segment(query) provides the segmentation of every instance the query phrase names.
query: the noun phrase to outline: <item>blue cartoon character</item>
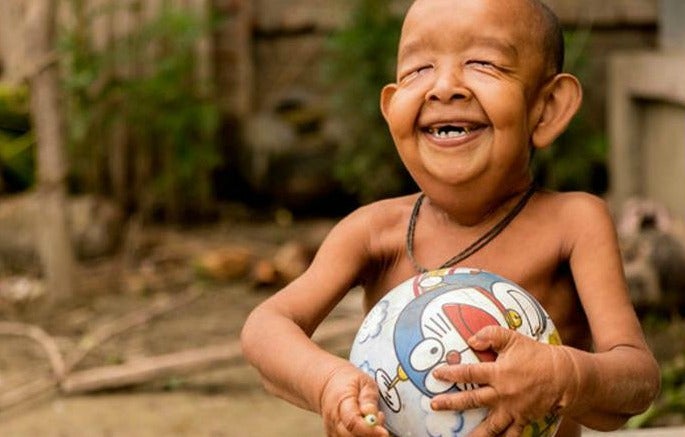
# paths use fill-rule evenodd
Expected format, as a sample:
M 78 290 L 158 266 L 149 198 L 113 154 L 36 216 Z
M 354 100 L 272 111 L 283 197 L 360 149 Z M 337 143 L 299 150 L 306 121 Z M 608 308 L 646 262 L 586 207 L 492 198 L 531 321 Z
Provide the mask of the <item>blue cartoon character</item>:
M 418 414 L 425 423 L 422 429 L 429 429 L 431 422 L 443 431 L 428 431 L 425 435 L 450 437 L 467 433 L 462 412 L 433 412 L 428 405 L 430 398 L 441 393 L 474 389 L 472 384 L 455 384 L 434 378 L 432 372 L 436 367 L 451 364 L 495 361 L 496 355 L 491 351 L 473 351 L 466 343 L 467 339 L 486 326 L 499 325 L 544 342 L 558 343 L 558 335 L 545 312 L 535 299 L 516 285 L 488 272 L 468 269 L 449 269 L 424 274 L 404 283 L 388 294 L 377 309 L 372 310 L 365 322 L 364 335 L 358 336 L 358 340 L 369 341 L 369 332 L 380 339 L 381 325 L 392 335 L 392 351 L 397 363 L 388 368 L 388 357 L 383 355 L 383 365 L 374 365 L 374 360 L 365 360 L 362 367 L 375 377 L 391 429 L 395 414 L 399 417 L 405 415 L 409 409 L 415 409 L 416 398 L 403 384 L 410 383 L 419 394 L 421 407 Z M 482 418 L 484 411 L 466 421 L 477 424 Z M 388 353 L 380 344 L 373 344 L 372 348 Z M 394 302 L 394 292 L 401 296 L 402 303 Z M 400 428 L 407 427 L 404 418 Z M 402 398 L 411 397 L 411 402 Z

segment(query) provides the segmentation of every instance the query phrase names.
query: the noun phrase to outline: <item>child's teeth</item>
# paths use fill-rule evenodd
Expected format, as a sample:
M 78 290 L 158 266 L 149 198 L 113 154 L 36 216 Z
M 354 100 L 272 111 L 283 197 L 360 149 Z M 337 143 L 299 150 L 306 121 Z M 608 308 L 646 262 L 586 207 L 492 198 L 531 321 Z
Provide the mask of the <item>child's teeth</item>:
M 454 138 L 470 134 L 470 130 L 468 127 L 464 127 L 459 130 L 442 130 L 435 128 L 429 129 L 429 132 L 433 135 L 442 139 Z

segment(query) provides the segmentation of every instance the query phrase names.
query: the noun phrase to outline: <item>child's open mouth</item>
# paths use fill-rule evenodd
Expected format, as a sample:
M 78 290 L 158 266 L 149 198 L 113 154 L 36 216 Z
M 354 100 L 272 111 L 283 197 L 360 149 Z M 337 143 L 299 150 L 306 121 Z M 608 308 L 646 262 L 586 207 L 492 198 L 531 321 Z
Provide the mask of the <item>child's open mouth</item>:
M 433 126 L 425 128 L 424 131 L 436 138 L 441 139 L 450 139 L 463 137 L 468 135 L 472 132 L 479 129 L 483 128 L 483 125 L 468 125 L 470 126 L 462 125 L 464 126 L 446 124 L 448 125 L 437 126 Z

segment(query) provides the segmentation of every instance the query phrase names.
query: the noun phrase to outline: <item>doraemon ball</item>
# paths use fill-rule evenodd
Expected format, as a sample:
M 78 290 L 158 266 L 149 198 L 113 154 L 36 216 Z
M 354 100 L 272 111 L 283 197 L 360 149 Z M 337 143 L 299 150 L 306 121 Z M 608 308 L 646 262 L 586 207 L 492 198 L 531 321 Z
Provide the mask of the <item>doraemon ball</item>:
M 373 307 L 362 323 L 351 348 L 350 361 L 373 377 L 378 385 L 380 397 L 379 408 L 386 414 L 386 428 L 399 437 L 464 437 L 486 417 L 486 409 L 434 412 L 430 407 L 430 399 L 441 393 L 474 389 L 474 384 L 451 384 L 432 377 L 432 370 L 448 362 L 473 363 L 496 360 L 494 352 L 473 351 L 467 344 L 467 339 L 484 327 L 490 325 L 500 325 L 547 344 L 561 344 L 560 338 L 549 316 L 535 298 L 515 284 L 497 275 L 485 271 L 465 268 L 453 268 L 429 272 L 413 277 L 392 290 Z M 527 437 L 551 437 L 556 433 L 560 418 L 551 414 L 528 425 L 523 434 Z

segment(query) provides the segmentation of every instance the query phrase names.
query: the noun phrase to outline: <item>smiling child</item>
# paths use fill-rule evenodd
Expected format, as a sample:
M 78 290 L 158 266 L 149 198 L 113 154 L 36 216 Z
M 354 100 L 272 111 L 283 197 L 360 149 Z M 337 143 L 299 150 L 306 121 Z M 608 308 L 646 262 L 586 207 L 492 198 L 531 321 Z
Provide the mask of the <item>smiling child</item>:
M 627 292 L 614 225 L 605 202 L 587 193 L 557 193 L 535 188 L 529 164 L 533 150 L 549 147 L 567 126 L 582 102 L 582 89 L 576 78 L 563 72 L 563 40 L 556 16 L 538 0 L 416 0 L 407 12 L 399 45 L 396 81 L 381 90 L 380 106 L 401 159 L 422 193 L 374 202 L 351 213 L 330 232 L 307 272 L 256 308 L 245 323 L 242 338 L 245 356 L 260 371 L 267 389 L 294 404 L 320 413 L 329 436 L 388 436 L 378 409 L 378 390 L 373 379 L 346 360 L 322 350 L 309 339 L 314 330 L 351 288 L 362 285 L 366 311 L 391 289 L 420 272 L 452 265 L 484 269 L 513 281 L 531 293 L 550 314 L 565 346 L 543 345 L 504 328 L 486 327 L 469 341 L 474 350 L 494 350 L 498 357 L 493 363 L 443 365 L 434 371 L 434 377 L 447 381 L 480 384 L 478 389 L 435 396 L 431 405 L 435 410 L 489 407 L 489 414 L 471 435 L 518 437 L 527 423 L 550 412 L 564 415 L 558 437 L 580 436 L 580 425 L 610 431 L 649 406 L 659 390 L 659 369 L 646 344 Z M 379 424 L 369 427 L 363 416 L 378 414 Z

